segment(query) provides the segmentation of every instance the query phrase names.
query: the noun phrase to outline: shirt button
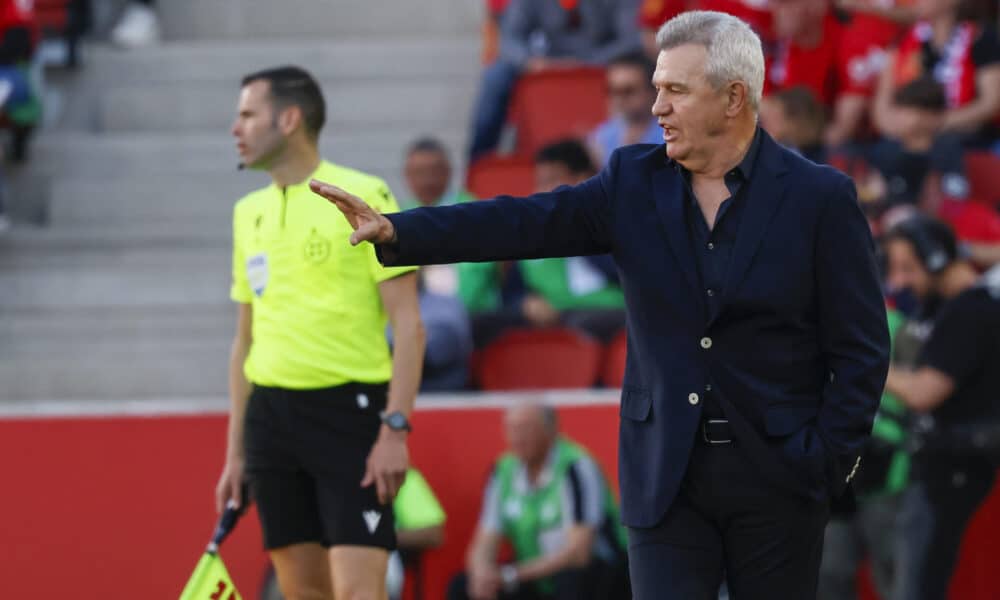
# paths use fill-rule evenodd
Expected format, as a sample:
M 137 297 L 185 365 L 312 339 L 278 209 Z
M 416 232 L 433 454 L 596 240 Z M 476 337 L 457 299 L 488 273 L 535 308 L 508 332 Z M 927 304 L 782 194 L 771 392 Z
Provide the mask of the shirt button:
M 709 297 L 713 297 L 715 295 L 715 291 L 712 289 L 710 288 L 706 290 L 706 292 Z
M 710 384 L 706 384 L 705 387 L 705 391 L 707 392 L 711 392 L 712 390 L 712 385 Z
M 711 348 L 713 343 L 710 337 L 704 337 L 700 340 L 700 344 L 703 349 L 709 349 Z
M 696 393 L 692 393 L 688 395 L 688 400 L 691 405 L 696 405 L 699 403 L 700 399 L 698 394 Z
M 715 246 L 714 243 L 710 242 L 707 245 L 708 250 L 714 250 Z

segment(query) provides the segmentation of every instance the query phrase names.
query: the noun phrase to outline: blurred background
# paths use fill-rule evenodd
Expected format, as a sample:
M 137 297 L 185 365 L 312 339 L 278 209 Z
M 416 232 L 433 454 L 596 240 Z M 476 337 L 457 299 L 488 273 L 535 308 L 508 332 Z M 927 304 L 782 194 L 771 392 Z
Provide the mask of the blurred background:
M 324 158 L 385 178 L 403 208 L 447 204 L 573 185 L 597 173 L 619 145 L 663 142 L 652 114 L 656 29 L 685 9 L 724 10 L 748 21 L 763 39 L 768 67 L 760 123 L 779 143 L 851 174 L 876 237 L 918 214 L 941 222 L 956 240 L 947 260 L 981 274 L 1000 261 L 1000 44 L 995 0 L 204 0 L 0 0 L 0 505 L 0 598 L 172 598 L 180 592 L 213 525 L 212 492 L 224 457 L 227 365 L 236 312 L 228 298 L 233 203 L 268 180 L 264 174 L 240 170 L 230 129 L 243 74 L 288 63 L 306 68 L 322 83 L 328 118 L 320 145 Z M 503 410 L 528 398 L 557 407 L 562 432 L 587 447 L 615 489 L 618 392 L 625 361 L 624 300 L 608 256 L 424 268 L 420 306 L 429 335 L 411 455 L 443 509 L 443 541 L 406 555 L 405 598 L 439 598 L 464 564 L 490 466 L 505 446 Z M 990 495 L 972 519 L 952 581 L 952 598 L 998 598 L 993 540 L 1000 531 L 1000 499 Z M 222 551 L 244 598 L 268 597 L 268 571 L 256 518 L 246 518 Z M 859 535 L 834 573 L 828 598 L 885 596 L 889 587 L 871 567 L 871 536 Z M 887 306 L 901 321 L 927 324 L 930 305 L 894 286 L 886 259 Z M 887 470 L 870 472 L 871 496 L 903 494 L 905 483 Z M 915 245 L 914 268 L 931 278 L 939 271 Z M 891 436 L 891 452 L 909 453 L 905 440 Z

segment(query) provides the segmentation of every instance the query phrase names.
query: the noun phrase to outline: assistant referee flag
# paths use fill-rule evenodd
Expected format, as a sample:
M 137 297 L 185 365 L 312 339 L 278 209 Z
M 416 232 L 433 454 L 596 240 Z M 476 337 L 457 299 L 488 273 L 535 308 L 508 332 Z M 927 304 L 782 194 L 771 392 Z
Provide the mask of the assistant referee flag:
M 243 508 L 234 508 L 231 504 L 226 509 L 221 517 L 210 542 L 186 585 L 181 593 L 179 600 L 243 600 L 235 586 L 218 552 L 219 546 L 232 530 L 243 512 Z M 240 506 L 246 506 L 245 502 Z

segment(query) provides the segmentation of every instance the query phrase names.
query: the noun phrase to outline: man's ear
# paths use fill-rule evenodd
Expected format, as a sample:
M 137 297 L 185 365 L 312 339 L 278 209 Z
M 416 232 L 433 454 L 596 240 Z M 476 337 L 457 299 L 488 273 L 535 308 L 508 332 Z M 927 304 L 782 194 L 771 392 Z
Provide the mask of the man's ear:
M 278 127 L 282 134 L 286 136 L 290 135 L 302 125 L 302 112 L 300 107 L 293 105 L 281 110 L 278 117 Z
M 728 84 L 726 88 L 727 103 L 726 110 L 727 116 L 734 117 L 740 113 L 749 102 L 749 91 L 745 82 L 739 81 L 733 81 Z

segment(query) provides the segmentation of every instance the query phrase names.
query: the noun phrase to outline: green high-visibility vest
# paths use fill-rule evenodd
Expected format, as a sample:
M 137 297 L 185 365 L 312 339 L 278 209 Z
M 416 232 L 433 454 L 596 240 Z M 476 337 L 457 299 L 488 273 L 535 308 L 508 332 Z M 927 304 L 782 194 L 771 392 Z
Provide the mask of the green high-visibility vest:
M 516 558 L 519 562 L 533 559 L 542 555 L 542 536 L 549 532 L 563 529 L 563 487 L 568 481 L 567 473 L 571 465 L 580 458 L 590 458 L 586 450 L 575 443 L 560 437 L 554 445 L 554 456 L 550 477 L 539 486 L 528 490 L 522 490 L 514 483 L 521 466 L 520 460 L 510 454 L 503 455 L 498 462 L 495 474 L 495 484 L 497 485 L 501 531 L 513 546 Z M 615 524 L 617 541 L 621 549 L 626 546 L 626 533 L 620 522 L 618 508 L 611 490 L 606 481 L 602 481 L 605 511 L 605 517 Z M 537 582 L 541 591 L 552 592 L 552 583 L 548 579 Z

